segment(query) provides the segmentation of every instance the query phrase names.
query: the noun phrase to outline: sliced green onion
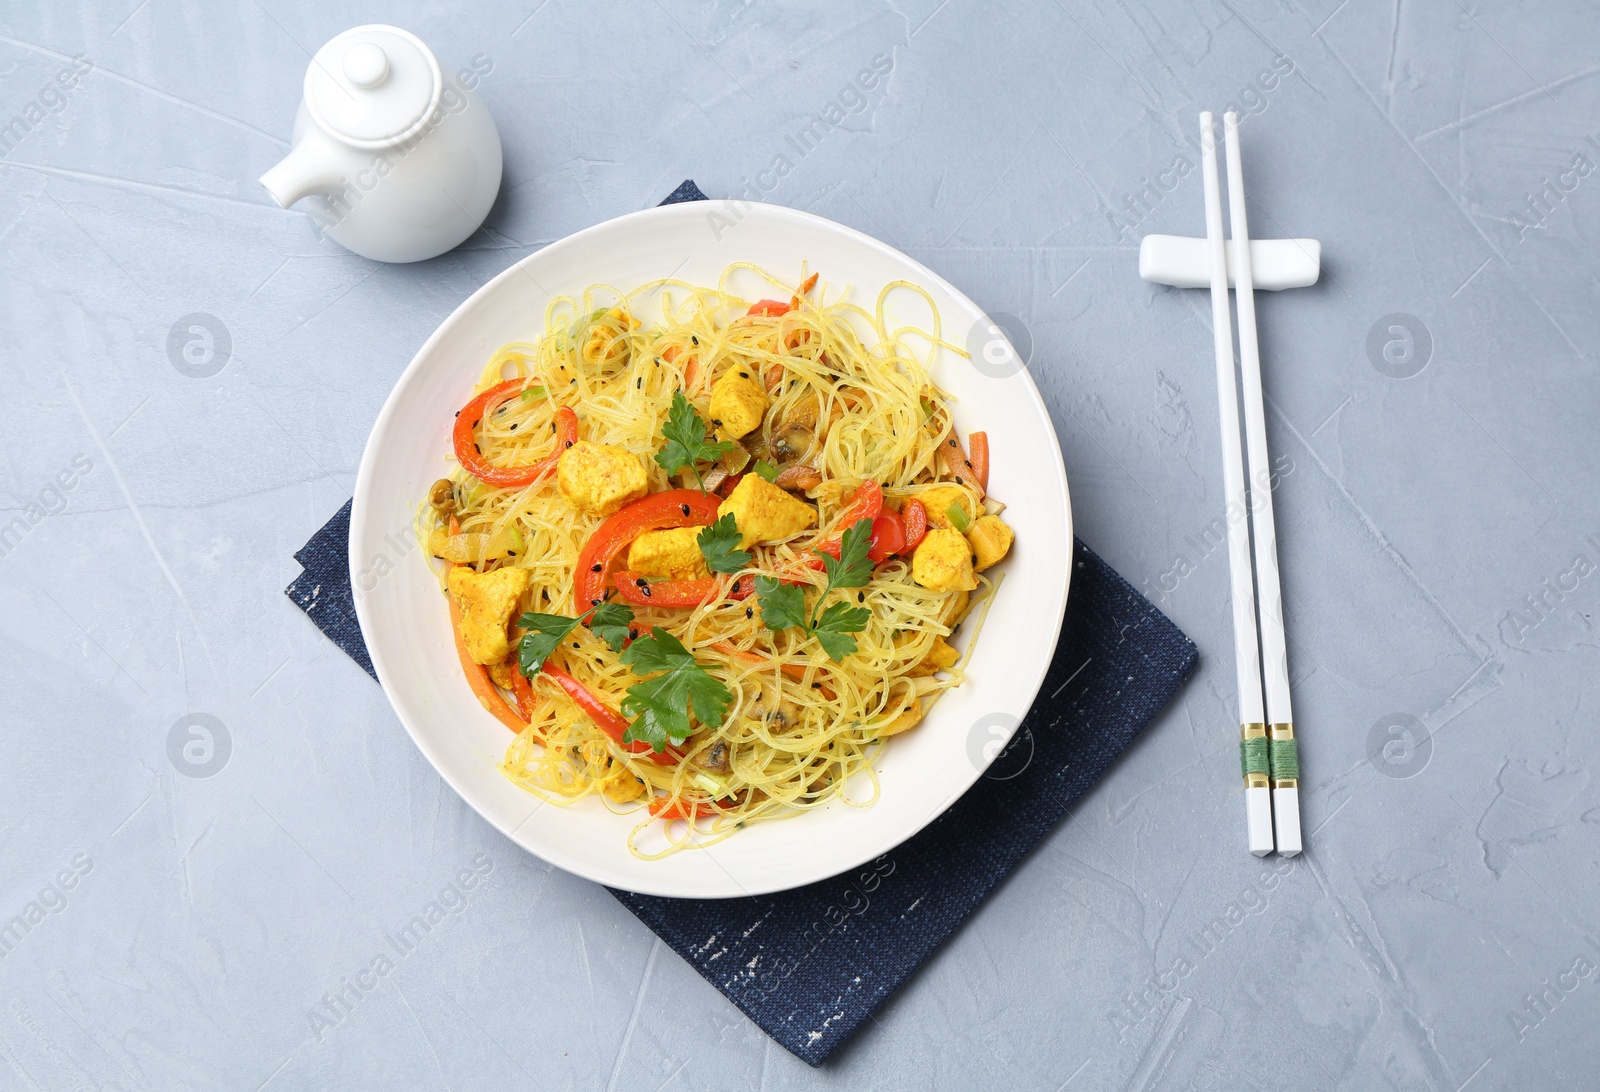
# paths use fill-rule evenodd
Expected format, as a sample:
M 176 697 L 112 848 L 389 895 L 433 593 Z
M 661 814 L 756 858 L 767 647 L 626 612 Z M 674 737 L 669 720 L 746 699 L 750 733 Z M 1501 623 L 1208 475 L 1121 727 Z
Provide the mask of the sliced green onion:
M 960 502 L 952 502 L 947 511 L 947 515 L 953 527 L 964 535 L 969 528 L 971 521 Z
M 548 392 L 546 387 L 541 385 L 525 389 L 521 393 L 521 397 L 523 401 L 531 401 L 544 398 L 548 396 Z
M 768 482 L 774 482 L 780 472 L 776 466 L 765 460 L 759 460 L 755 463 L 754 471 L 762 478 Z

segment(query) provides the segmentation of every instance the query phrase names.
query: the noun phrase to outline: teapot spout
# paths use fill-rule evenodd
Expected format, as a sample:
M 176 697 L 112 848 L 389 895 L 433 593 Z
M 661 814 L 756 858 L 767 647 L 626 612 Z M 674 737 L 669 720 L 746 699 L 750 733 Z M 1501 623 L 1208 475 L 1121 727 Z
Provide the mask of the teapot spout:
M 286 157 L 262 176 L 259 181 L 281 207 L 288 208 L 307 195 L 332 193 L 343 183 L 334 146 L 324 135 L 312 128 L 294 145 Z

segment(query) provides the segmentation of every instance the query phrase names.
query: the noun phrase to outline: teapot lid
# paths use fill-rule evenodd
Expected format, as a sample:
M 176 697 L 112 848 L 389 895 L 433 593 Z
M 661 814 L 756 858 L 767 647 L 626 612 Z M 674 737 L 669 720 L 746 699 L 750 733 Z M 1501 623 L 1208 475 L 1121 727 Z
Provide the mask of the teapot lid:
M 443 83 L 439 63 L 430 49 L 412 33 L 390 25 L 370 24 L 344 31 L 325 44 L 315 55 L 304 79 L 304 102 L 313 120 L 335 137 L 357 147 L 375 149 L 392 145 L 424 127 L 439 105 Z

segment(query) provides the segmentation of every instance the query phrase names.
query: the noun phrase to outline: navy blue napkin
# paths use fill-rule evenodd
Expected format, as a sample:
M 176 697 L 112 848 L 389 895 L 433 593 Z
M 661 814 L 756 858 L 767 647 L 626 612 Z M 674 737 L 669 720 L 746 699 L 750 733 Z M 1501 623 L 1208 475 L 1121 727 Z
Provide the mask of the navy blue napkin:
M 722 900 L 671 899 L 612 890 L 614 896 L 778 1043 L 812 1066 L 819 1066 L 936 950 L 1054 827 L 1175 694 L 1198 660 L 1195 646 L 1179 629 L 1083 543 L 1075 539 L 1070 597 L 1055 657 L 1037 701 L 983 778 L 939 819 L 890 853 L 850 873 L 774 895 Z M 353 608 L 348 552 L 349 501 L 295 556 L 306 571 L 285 590 L 327 636 L 375 677 Z M 999 727 L 975 724 L 969 749 L 979 756 Z M 706 199 L 688 180 L 665 202 Z

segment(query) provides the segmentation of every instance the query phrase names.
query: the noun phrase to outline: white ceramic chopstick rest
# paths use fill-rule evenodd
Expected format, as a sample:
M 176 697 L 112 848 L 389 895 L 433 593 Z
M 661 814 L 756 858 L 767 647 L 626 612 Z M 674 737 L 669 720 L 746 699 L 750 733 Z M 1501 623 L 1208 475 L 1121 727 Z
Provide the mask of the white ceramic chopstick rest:
M 1210 279 L 1205 239 L 1152 233 L 1141 240 L 1139 260 L 1140 277 L 1147 282 L 1182 288 L 1201 288 L 1209 286 Z M 1255 288 L 1274 291 L 1314 285 L 1320 277 L 1321 243 L 1314 239 L 1250 240 L 1249 249 Z M 1230 249 L 1228 256 L 1228 284 L 1237 288 L 1236 261 Z

